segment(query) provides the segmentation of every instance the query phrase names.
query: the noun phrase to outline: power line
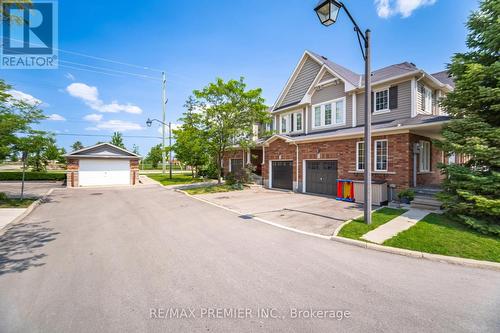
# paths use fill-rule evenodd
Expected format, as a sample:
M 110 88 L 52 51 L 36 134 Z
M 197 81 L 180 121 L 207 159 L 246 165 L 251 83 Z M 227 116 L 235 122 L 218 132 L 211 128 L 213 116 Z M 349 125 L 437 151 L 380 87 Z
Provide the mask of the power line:
M 142 66 L 134 64 L 124 62 L 91 55 L 85 54 L 78 52 L 70 51 L 58 48 L 52 48 L 58 51 L 83 57 L 86 57 L 92 59 L 104 61 L 106 62 L 118 64 L 131 67 L 138 68 L 145 70 L 149 70 L 155 72 L 162 72 L 162 70 L 148 67 L 149 66 Z M 8 39 L 12 41 L 22 42 L 24 44 L 31 44 L 44 47 L 46 45 L 34 43 L 29 43 L 22 40 L 11 38 L 5 38 L 5 37 L 2 39 Z
M 112 137 L 112 135 L 100 134 L 87 134 L 69 133 L 51 133 L 57 136 L 74 136 L 93 137 Z M 156 139 L 162 139 L 162 137 L 153 136 L 137 135 L 121 135 L 125 138 L 137 138 Z
M 61 65 L 60 63 L 59 67 L 67 68 L 77 70 L 83 71 L 96 73 L 101 74 L 103 74 L 111 76 L 123 78 L 127 78 L 126 76 L 117 74 L 111 73 L 95 70 L 78 67 L 66 65 Z M 150 77 L 139 77 L 142 78 L 151 80 L 152 79 L 158 81 L 159 79 L 152 78 Z M 91 67 L 93 66 L 88 66 Z
M 63 60 L 59 60 L 59 62 L 65 63 L 82 66 L 90 68 L 99 70 L 103 70 L 121 74 L 136 76 L 142 78 L 153 79 L 151 80 L 161 81 L 160 77 L 157 78 L 146 75 L 128 72 L 101 67 L 93 66 L 80 63 L 76 62 L 67 61 Z

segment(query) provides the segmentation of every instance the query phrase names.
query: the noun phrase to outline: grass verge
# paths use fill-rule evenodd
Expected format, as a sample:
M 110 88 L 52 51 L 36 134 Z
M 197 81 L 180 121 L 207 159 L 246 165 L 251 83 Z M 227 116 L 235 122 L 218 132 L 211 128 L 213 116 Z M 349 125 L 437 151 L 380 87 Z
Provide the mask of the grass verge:
M 43 172 L 25 172 L 25 181 L 63 181 L 66 177 L 65 171 Z M 16 171 L 2 171 L 0 174 L 0 181 L 22 181 L 22 172 Z
M 443 215 L 432 213 L 425 217 L 414 226 L 407 230 L 384 242 L 383 245 L 424 252 L 473 259 L 500 262 L 500 237 L 490 236 L 479 233 Z
M 370 231 L 391 220 L 407 211 L 408 210 L 402 209 L 397 209 L 384 207 L 372 213 L 372 223 L 369 225 L 365 224 L 364 219 L 356 219 L 347 224 L 342 228 L 338 234 L 338 236 L 352 239 L 361 240 L 360 237 Z
M 29 199 L 31 198 L 21 200 L 17 199 L 9 199 L 11 198 L 7 199 L 0 200 L 0 208 L 25 208 L 32 204 L 36 199 Z
M 202 182 L 205 180 L 202 178 L 194 178 L 189 174 L 172 174 L 172 179 L 169 178 L 169 174 L 155 173 L 151 174 L 144 174 L 150 178 L 159 182 L 163 185 L 174 185 L 189 184 Z
M 187 193 L 192 195 L 205 194 L 212 193 L 227 192 L 231 191 L 242 190 L 229 185 L 224 184 L 220 185 L 213 185 L 194 188 L 183 190 Z

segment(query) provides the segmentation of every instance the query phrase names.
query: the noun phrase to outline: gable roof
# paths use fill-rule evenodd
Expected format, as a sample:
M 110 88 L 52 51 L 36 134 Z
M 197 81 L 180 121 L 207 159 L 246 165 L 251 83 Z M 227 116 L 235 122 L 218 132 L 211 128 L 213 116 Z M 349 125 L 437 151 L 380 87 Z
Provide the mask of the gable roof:
M 117 146 L 110 143 L 101 143 L 95 145 L 83 148 L 72 152 L 65 155 L 68 159 L 69 157 L 90 158 L 110 158 L 133 159 L 137 159 L 141 158 L 141 156 L 122 148 Z
M 300 91 L 294 91 L 294 99 L 287 98 L 288 93 L 299 75 L 307 59 L 313 59 L 320 67 L 319 69 L 315 68 L 317 76 L 320 75 L 325 68 L 332 74 L 344 82 L 346 92 L 364 87 L 364 74 L 359 74 L 330 60 L 324 56 L 318 54 L 312 51 L 306 50 L 299 61 L 273 106 L 271 110 L 275 111 L 302 104 L 305 102 L 296 96 L 302 94 L 303 96 L 311 89 L 311 85 L 318 82 L 321 78 L 317 77 L 312 81 L 307 89 L 304 89 L 304 81 Z M 412 75 L 422 74 L 426 76 L 437 86 L 447 89 L 454 89 L 453 79 L 449 76 L 447 70 L 430 75 L 423 70 L 418 68 L 414 63 L 408 62 L 403 62 L 388 66 L 372 71 L 372 84 L 381 83 L 387 81 Z
M 318 61 L 325 65 L 334 72 L 336 73 L 344 80 L 356 87 L 359 85 L 360 75 L 338 64 L 331 61 L 327 58 L 323 56 L 308 50 L 307 52 L 314 56 L 316 59 Z
M 455 86 L 454 80 L 449 71 L 445 70 L 443 71 L 432 74 L 431 75 L 439 81 L 444 84 L 448 84 L 450 86 L 454 88 Z

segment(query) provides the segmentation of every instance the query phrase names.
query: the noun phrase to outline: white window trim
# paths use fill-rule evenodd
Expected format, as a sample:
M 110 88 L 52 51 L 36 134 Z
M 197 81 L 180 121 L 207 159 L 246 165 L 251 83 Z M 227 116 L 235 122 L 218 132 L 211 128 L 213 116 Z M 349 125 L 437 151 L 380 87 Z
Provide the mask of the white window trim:
M 372 102 L 373 106 L 373 110 L 374 110 L 372 114 L 375 115 L 387 113 L 391 112 L 390 111 L 389 105 L 390 103 L 390 92 L 389 87 L 386 87 L 382 88 L 378 88 L 380 89 L 373 90 L 373 100 Z M 377 112 L 376 107 L 376 94 L 379 92 L 386 91 L 387 89 L 387 107 L 386 109 L 378 110 Z
M 293 111 L 285 113 L 279 115 L 280 131 L 280 133 L 284 134 L 289 133 L 300 133 L 304 132 L 305 125 L 304 118 L 304 114 L 303 110 L 299 110 L 301 111 Z M 297 119 L 296 115 L 301 113 L 302 122 L 301 126 L 302 126 L 301 130 L 296 130 L 297 126 Z M 292 132 L 291 129 L 291 125 L 290 116 L 294 114 L 294 122 L 293 126 L 294 130 Z M 286 126 L 287 130 L 283 132 L 282 125 L 282 119 L 285 118 L 286 122 Z
M 423 113 L 428 114 L 432 114 L 433 112 L 432 107 L 433 102 L 432 89 L 424 85 L 423 93 L 424 95 L 424 109 Z M 428 111 L 427 106 L 428 98 L 427 97 L 429 92 L 430 96 L 430 105 L 429 109 Z
M 364 144 L 364 141 L 357 141 L 356 144 L 356 159 L 355 163 L 356 171 L 364 171 L 364 167 L 363 169 L 359 169 L 358 167 L 359 163 L 358 164 L 359 160 L 359 144 L 362 143 Z M 366 164 L 366 161 L 363 162 Z M 364 152 L 363 153 L 364 155 Z
M 374 171 L 388 171 L 389 159 L 388 139 L 382 139 L 380 140 L 375 140 L 374 143 L 374 148 L 373 146 L 374 152 L 373 156 L 374 160 L 373 162 L 374 164 Z M 377 144 L 378 142 L 382 142 L 385 141 L 386 143 L 386 156 L 387 158 L 386 169 L 378 169 L 377 166 Z
M 421 147 L 419 159 L 419 172 L 428 172 L 430 171 L 431 155 L 431 146 L 430 141 L 422 140 L 420 141 Z M 427 154 L 428 162 L 428 167 L 426 168 L 423 167 L 423 160 L 422 158 L 424 150 L 424 144 L 427 144 L 428 146 L 428 156 Z
M 312 120 L 311 124 L 313 129 L 317 129 L 337 127 L 344 126 L 346 125 L 346 96 L 323 102 L 312 105 Z M 335 118 L 336 106 L 334 109 L 334 103 L 340 102 L 338 101 L 342 101 L 343 106 L 342 111 L 343 122 L 339 123 L 335 123 L 336 117 Z M 332 123 L 328 125 L 325 125 L 325 105 L 329 105 L 327 104 L 332 104 L 331 115 L 331 119 Z M 315 108 L 319 106 L 320 107 L 321 113 L 320 126 L 315 125 Z

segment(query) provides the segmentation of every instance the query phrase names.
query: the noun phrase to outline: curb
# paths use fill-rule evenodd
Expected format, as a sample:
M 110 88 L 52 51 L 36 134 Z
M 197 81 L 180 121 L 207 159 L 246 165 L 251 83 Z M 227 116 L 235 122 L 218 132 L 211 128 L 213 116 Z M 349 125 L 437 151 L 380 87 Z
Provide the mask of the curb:
M 420 259 L 425 259 L 431 261 L 441 262 L 469 267 L 487 269 L 498 271 L 500 271 L 500 263 L 499 263 L 463 258 L 427 253 L 416 251 L 385 246 L 373 243 L 336 236 L 343 225 L 349 223 L 351 220 L 345 222 L 336 229 L 333 236 L 326 236 L 307 232 L 297 229 L 288 227 L 254 216 L 249 216 L 254 220 L 270 225 L 286 230 L 322 239 L 327 239 L 349 245 L 377 251 L 400 255 Z M 223 209 L 239 215 L 247 215 L 237 211 L 195 196 L 189 194 L 181 189 L 175 189 L 175 191 L 183 194 L 194 199 Z M 383 208 L 381 207 L 375 210 Z
M 20 215 L 4 226 L 0 230 L 0 236 L 4 234 L 8 227 L 20 221 L 26 217 L 50 195 L 56 189 L 52 188 L 51 188 L 41 197 L 33 202 L 31 205 L 27 207 L 25 211 Z
M 428 253 L 410 250 L 391 247 L 381 245 L 337 236 L 333 236 L 329 239 L 342 243 L 355 246 L 372 250 L 405 256 L 420 259 L 425 259 L 430 261 L 441 262 L 463 266 L 477 268 L 487 269 L 500 271 L 500 263 L 491 262 L 479 260 L 441 255 Z

